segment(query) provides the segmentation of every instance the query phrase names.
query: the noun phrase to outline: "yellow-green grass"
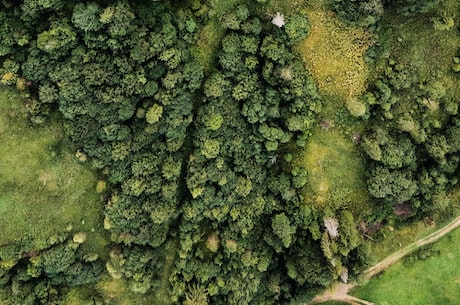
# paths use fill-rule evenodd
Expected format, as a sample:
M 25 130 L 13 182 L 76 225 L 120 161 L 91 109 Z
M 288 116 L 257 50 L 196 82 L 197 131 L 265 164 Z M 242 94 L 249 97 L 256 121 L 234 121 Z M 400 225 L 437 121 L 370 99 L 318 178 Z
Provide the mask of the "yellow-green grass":
M 170 284 L 169 279 L 172 273 L 174 265 L 174 260 L 177 250 L 179 247 L 178 243 L 172 242 L 167 247 L 165 251 L 165 255 L 164 260 L 165 261 L 164 268 L 161 275 L 161 284 L 158 289 L 154 292 L 155 299 L 158 304 L 165 305 L 172 303 L 169 296 L 169 292 Z
M 370 240 L 365 241 L 369 244 L 372 255 L 372 263 L 375 263 L 406 246 L 432 233 L 453 220 L 445 215 L 433 215 L 432 218 L 433 223 L 428 224 L 426 219 L 413 223 L 409 226 L 403 226 L 399 228 L 395 228 L 390 224 L 388 224 L 381 229 L 380 232 L 382 239 L 378 238 L 377 242 Z M 448 201 L 450 209 L 448 214 L 460 215 L 460 188 L 458 188 L 442 195 L 444 200 Z
M 34 125 L 26 117 L 24 102 L 14 90 L 0 86 L 0 246 L 18 242 L 31 248 L 40 249 L 47 246 L 57 234 L 68 231 L 72 234 L 86 232 L 88 240 L 81 246 L 101 254 L 106 241 L 102 227 L 102 216 L 103 210 L 100 194 L 95 193 L 97 181 L 93 171 L 78 162 L 70 144 L 66 142 L 60 125 L 53 120 L 41 125 Z
M 97 295 L 96 289 L 92 285 L 90 286 L 83 286 L 71 288 L 65 295 L 61 303 L 63 305 L 94 305 L 94 301 L 96 300 L 95 295 Z
M 216 59 L 216 51 L 219 46 L 221 40 L 224 33 L 224 31 L 220 25 L 218 20 L 214 18 L 200 30 L 198 38 L 197 45 L 193 49 L 194 54 L 206 73 L 207 72 L 211 71 Z
M 219 18 L 229 11 L 232 7 L 241 2 L 240 0 L 209 0 L 209 6 L 203 5 L 197 13 L 199 15 L 207 15 L 211 17 L 206 25 L 202 27 L 199 31 L 197 43 L 193 48 L 193 51 L 195 56 L 206 73 L 212 70 L 215 63 L 217 53 L 216 52 L 220 44 L 222 38 L 224 34 L 224 30 L 220 24 Z
M 437 230 L 441 226 L 432 226 L 428 225 L 423 221 L 419 221 L 408 226 L 404 226 L 400 228 L 396 229 L 390 225 L 384 227 L 379 231 L 384 237 L 384 239 L 375 241 L 368 240 L 366 241 L 369 245 L 372 255 L 372 263 L 375 263 L 406 246 L 424 237 Z
M 107 277 L 94 285 L 74 287 L 69 289 L 65 292 L 64 297 L 60 304 L 63 305 L 92 305 L 96 304 L 98 305 L 102 304 L 125 305 L 155 305 L 157 304 L 166 305 L 171 302 L 165 302 L 159 303 L 155 302 L 152 293 L 143 294 L 135 293 L 129 290 L 129 282 L 124 279 L 114 279 Z
M 358 96 L 366 89 L 366 81 L 368 77 L 369 71 L 368 67 L 364 60 L 364 53 L 372 43 L 372 35 L 363 28 L 350 26 L 336 18 L 335 13 L 327 9 L 327 5 L 325 0 L 315 0 L 310 2 L 305 11 L 310 23 L 311 27 L 308 37 L 296 45 L 296 49 L 301 55 L 307 69 L 312 75 L 322 94 L 336 96 L 340 97 L 343 102 L 350 98 Z
M 460 242 L 460 230 L 457 229 L 433 245 L 431 256 L 423 260 L 416 261 L 410 264 L 405 264 L 401 262 L 391 267 L 383 274 L 374 279 L 370 280 L 367 284 L 354 290 L 351 294 L 360 298 L 365 299 L 379 305 L 417 305 L 434 304 L 453 305 L 460 304 L 460 251 L 458 251 L 458 246 Z

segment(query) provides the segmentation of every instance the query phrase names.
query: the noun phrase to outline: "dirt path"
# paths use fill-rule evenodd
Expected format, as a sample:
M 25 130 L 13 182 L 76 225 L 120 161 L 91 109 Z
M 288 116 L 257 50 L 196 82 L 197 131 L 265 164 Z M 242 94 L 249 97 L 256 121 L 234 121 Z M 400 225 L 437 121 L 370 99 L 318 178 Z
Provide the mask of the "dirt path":
M 356 284 L 353 283 L 347 284 L 341 282 L 337 282 L 329 289 L 320 295 L 316 296 L 311 302 L 310 304 L 317 304 L 322 303 L 328 301 L 338 301 L 354 305 L 373 305 L 375 304 L 352 296 L 348 294 L 349 292 Z
M 369 280 L 374 276 L 388 268 L 400 260 L 405 256 L 413 252 L 423 246 L 433 243 L 460 226 L 460 216 L 459 216 L 453 220 L 453 221 L 431 234 L 395 252 L 370 268 L 363 272 L 363 276 L 364 280 Z M 349 291 L 357 285 L 357 283 L 344 284 L 338 282 L 329 289 L 314 298 L 310 304 L 317 304 L 329 301 L 339 301 L 354 305 L 372 305 L 373 303 L 363 300 L 357 298 L 349 295 Z
M 450 232 L 460 226 L 460 215 L 451 222 L 445 226 L 431 234 L 415 242 L 392 254 L 380 262 L 365 271 L 364 274 L 366 280 L 371 278 L 375 275 L 381 272 L 386 269 L 390 266 L 397 262 L 406 255 L 411 253 L 423 246 L 432 243 L 436 241 Z

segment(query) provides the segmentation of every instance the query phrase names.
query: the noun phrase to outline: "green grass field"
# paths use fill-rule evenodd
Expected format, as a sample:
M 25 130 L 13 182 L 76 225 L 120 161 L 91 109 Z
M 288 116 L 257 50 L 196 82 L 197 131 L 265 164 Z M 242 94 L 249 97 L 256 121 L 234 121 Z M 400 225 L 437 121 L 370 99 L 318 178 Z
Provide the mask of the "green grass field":
M 372 280 L 365 285 L 356 289 L 351 294 L 362 299 L 364 299 L 380 305 L 421 305 L 434 304 L 453 305 L 460 304 L 460 253 L 457 248 L 460 242 L 460 231 L 458 229 L 434 244 L 431 252 L 431 256 L 423 260 L 419 260 L 409 264 L 399 263 L 389 269 L 383 274 Z
M 24 103 L 16 92 L 0 86 L 0 246 L 15 243 L 38 249 L 47 247 L 53 235 L 67 231 L 72 233 L 86 232 L 88 236 L 85 246 L 94 249 L 87 249 L 100 253 L 106 242 L 102 226 L 102 203 L 99 196 L 96 192 L 97 181 L 93 171 L 78 162 L 70 145 L 66 142 L 60 125 L 56 122 L 51 122 L 41 125 L 33 125 L 26 117 Z

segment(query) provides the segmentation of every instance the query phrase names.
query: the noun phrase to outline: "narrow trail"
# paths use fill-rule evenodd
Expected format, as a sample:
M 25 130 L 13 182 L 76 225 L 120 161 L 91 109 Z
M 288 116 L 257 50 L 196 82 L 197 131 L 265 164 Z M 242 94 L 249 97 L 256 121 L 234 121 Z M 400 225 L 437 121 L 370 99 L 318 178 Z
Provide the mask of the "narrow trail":
M 459 216 L 443 227 L 429 235 L 395 252 L 362 273 L 364 281 L 371 279 L 374 276 L 385 270 L 399 261 L 405 256 L 413 252 L 421 247 L 435 242 L 460 226 L 460 216 Z M 357 283 L 351 283 L 347 284 L 338 282 L 332 286 L 332 287 L 321 294 L 316 296 L 309 304 L 317 304 L 329 301 L 339 301 L 354 305 L 373 305 L 373 303 L 363 300 L 357 298 L 349 295 L 350 290 L 359 284 Z
M 406 255 L 411 253 L 423 246 L 432 243 L 436 241 L 450 232 L 460 226 L 460 216 L 459 216 L 448 224 L 435 232 L 415 242 L 392 254 L 380 262 L 368 269 L 364 273 L 364 279 L 367 280 L 386 269 L 390 266 L 397 262 Z

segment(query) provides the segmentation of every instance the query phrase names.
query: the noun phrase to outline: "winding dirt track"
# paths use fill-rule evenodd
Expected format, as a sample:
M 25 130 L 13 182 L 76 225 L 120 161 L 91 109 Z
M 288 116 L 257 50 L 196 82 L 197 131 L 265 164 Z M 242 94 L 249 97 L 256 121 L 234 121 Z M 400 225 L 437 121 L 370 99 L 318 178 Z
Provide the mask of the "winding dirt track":
M 380 262 L 365 271 L 364 272 L 365 279 L 369 279 L 387 268 L 397 262 L 406 255 L 411 253 L 423 246 L 432 243 L 436 241 L 450 232 L 460 226 L 460 215 L 451 222 L 445 226 L 431 234 L 411 244 L 392 254 Z
M 363 279 L 368 280 L 377 274 L 383 271 L 397 262 L 405 256 L 413 252 L 423 246 L 434 242 L 460 226 L 460 216 L 459 216 L 440 229 L 429 235 L 395 252 L 370 268 L 363 272 Z M 355 287 L 357 283 L 344 284 L 344 283 L 337 282 L 332 287 L 321 294 L 316 296 L 311 302 L 310 304 L 317 304 L 329 301 L 339 301 L 354 305 L 373 305 L 373 303 L 359 299 L 348 294 L 351 289 Z

